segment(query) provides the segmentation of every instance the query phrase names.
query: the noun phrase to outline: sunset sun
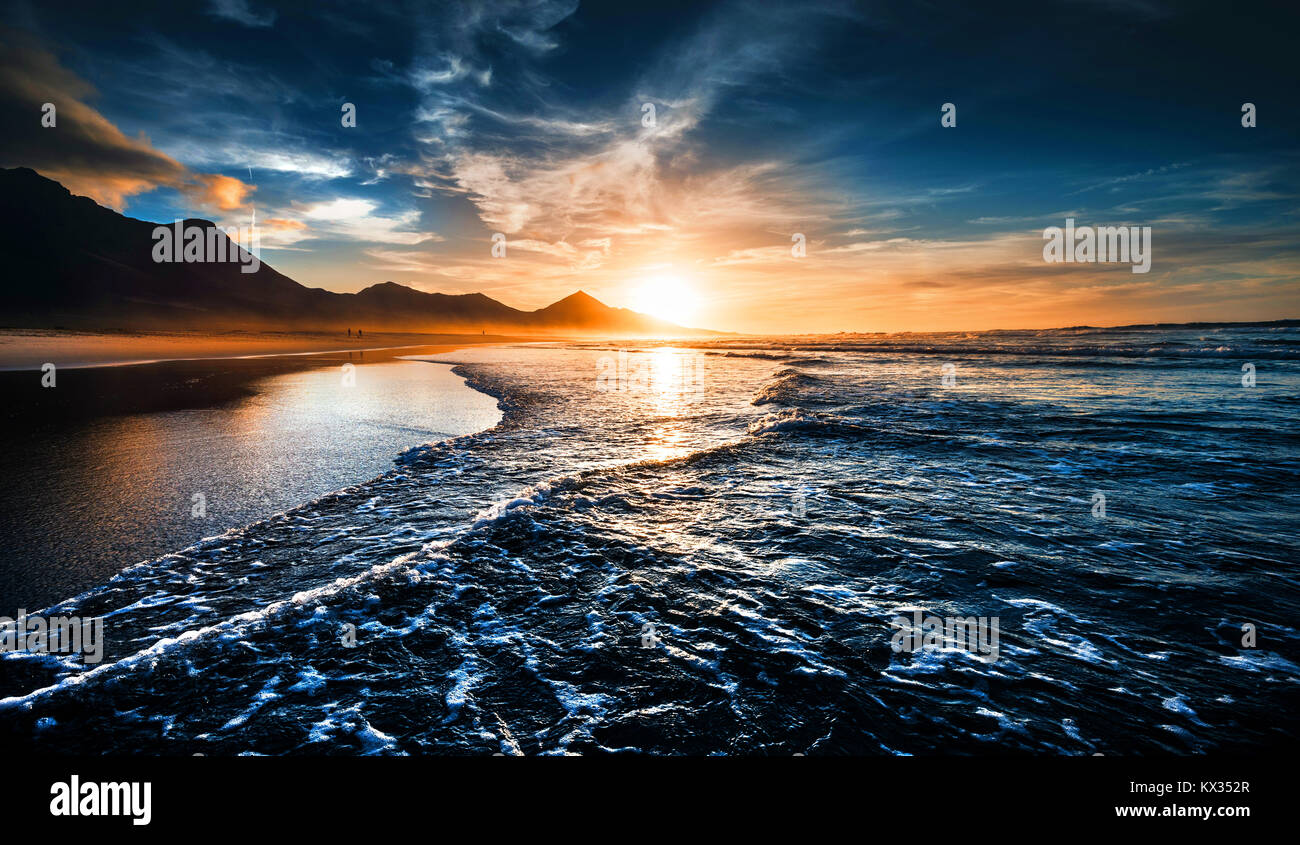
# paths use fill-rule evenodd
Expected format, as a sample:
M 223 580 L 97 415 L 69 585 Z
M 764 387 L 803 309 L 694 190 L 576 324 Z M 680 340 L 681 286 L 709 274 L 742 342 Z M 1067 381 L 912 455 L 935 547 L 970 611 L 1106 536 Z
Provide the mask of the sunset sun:
M 657 275 L 646 279 L 633 291 L 631 308 L 635 311 L 680 324 L 684 324 L 695 316 L 699 306 L 699 299 L 693 287 L 676 275 Z

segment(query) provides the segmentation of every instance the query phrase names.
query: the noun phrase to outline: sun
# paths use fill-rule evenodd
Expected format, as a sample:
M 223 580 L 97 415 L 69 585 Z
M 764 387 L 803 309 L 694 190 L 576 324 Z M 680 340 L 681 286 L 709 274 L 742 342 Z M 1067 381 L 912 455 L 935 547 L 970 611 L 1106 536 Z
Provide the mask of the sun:
M 632 310 L 682 325 L 695 316 L 699 306 L 699 299 L 692 287 L 677 275 L 658 275 L 644 280 L 633 293 L 632 302 Z

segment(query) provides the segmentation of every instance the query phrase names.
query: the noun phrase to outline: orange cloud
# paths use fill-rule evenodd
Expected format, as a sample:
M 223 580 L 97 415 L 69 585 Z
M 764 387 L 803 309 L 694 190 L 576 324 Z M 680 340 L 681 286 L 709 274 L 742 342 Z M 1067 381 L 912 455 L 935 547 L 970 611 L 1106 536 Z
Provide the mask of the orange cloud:
M 283 218 L 271 218 L 264 221 L 262 225 L 267 228 L 284 231 L 295 230 L 305 230 L 308 226 L 300 221 Z
M 130 197 L 165 186 L 183 191 L 204 206 L 226 211 L 240 207 L 253 188 L 233 178 L 212 174 L 197 174 L 153 146 L 144 134 L 132 139 L 85 101 L 95 96 L 95 88 L 67 69 L 49 51 L 23 43 L 26 37 L 0 28 L 0 124 L 5 126 L 6 139 L 0 154 L 0 166 L 27 166 L 60 183 L 71 191 L 122 212 Z M 45 126 L 42 122 L 47 103 L 53 105 L 54 126 Z
M 245 206 L 246 198 L 256 188 L 238 179 L 218 174 L 197 174 L 192 182 L 182 189 L 199 205 L 223 211 L 237 210 Z

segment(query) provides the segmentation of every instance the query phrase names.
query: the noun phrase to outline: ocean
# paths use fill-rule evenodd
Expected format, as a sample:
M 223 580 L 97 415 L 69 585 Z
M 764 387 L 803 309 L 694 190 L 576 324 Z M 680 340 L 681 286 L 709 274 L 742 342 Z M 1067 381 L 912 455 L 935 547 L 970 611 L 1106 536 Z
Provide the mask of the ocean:
M 1151 755 L 1281 751 L 1297 747 L 1300 502 L 1300 327 L 1269 325 L 722 339 L 696 345 L 564 343 L 475 348 L 436 357 L 501 410 L 495 427 L 402 450 L 385 473 L 130 568 L 44 613 L 104 618 L 104 662 L 90 668 L 71 657 L 15 652 L 0 658 L 0 743 L 37 752 L 187 755 L 374 754 L 537 755 L 619 753 L 718 755 L 919 754 Z M 921 617 L 997 620 L 996 654 L 954 646 L 898 651 L 897 619 Z

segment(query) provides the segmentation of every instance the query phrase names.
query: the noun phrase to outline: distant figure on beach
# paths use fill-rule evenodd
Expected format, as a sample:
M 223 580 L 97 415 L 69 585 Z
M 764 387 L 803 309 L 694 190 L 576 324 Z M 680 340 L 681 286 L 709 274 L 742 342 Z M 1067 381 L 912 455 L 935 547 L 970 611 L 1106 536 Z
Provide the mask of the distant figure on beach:
M 350 328 L 350 326 L 347 331 L 348 333 L 348 335 L 349 339 L 352 335 L 352 332 Z
M 360 338 L 362 337 L 362 330 L 358 328 L 357 333 L 357 337 Z

